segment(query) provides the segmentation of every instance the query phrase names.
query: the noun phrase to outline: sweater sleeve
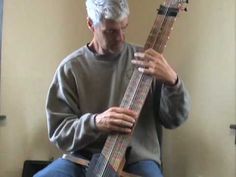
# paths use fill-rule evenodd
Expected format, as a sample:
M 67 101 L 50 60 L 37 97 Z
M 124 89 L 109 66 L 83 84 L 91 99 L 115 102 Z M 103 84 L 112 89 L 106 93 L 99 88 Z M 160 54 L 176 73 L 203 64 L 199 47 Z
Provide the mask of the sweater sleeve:
M 93 142 L 98 138 L 99 134 L 96 129 L 95 122 L 95 114 L 89 113 L 81 114 L 79 102 L 79 97 L 78 92 L 76 88 L 76 84 L 78 84 L 74 78 L 74 74 L 72 71 L 72 66 L 64 64 L 59 67 L 56 72 L 52 83 L 49 89 L 46 104 L 46 108 L 48 131 L 50 141 L 56 145 L 60 149 L 64 151 L 70 152 L 75 151 L 81 149 L 89 144 Z
M 182 124 L 188 117 L 188 115 L 190 111 L 190 98 L 189 94 L 184 85 L 181 79 L 178 79 L 177 85 L 173 86 L 169 86 L 164 84 L 162 85 L 160 101 L 159 117 L 162 124 L 165 128 L 169 128 L 170 129 L 175 128 Z

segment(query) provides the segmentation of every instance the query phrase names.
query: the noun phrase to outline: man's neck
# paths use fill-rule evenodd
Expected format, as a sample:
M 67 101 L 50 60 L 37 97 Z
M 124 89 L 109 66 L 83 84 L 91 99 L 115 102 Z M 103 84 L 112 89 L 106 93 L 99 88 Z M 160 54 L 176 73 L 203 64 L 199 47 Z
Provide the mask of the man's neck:
M 94 40 L 92 40 L 88 45 L 88 46 L 92 52 L 94 52 L 96 54 L 101 55 L 105 55 L 109 53 L 108 51 L 101 48 L 98 43 Z

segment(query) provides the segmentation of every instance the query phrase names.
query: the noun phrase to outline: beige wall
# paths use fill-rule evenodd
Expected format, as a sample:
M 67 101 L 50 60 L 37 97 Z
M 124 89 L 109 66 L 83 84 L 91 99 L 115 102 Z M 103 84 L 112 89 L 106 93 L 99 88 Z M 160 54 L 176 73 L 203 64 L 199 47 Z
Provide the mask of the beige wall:
M 218 0 L 210 1 L 199 0 L 197 1 L 190 1 L 189 9 L 189 13 L 183 14 L 177 21 L 175 30 L 173 36 L 166 51 L 168 57 L 183 78 L 190 91 L 192 99 L 192 110 L 190 118 L 185 125 L 175 131 L 166 131 L 165 135 L 166 139 L 164 149 L 165 161 L 168 166 L 166 172 L 167 176 L 176 177 L 214 177 L 219 176 L 232 177 L 236 177 L 236 148 L 234 144 L 234 132 L 229 130 L 229 125 L 236 122 L 235 101 L 236 97 L 235 92 L 236 88 L 235 71 L 236 64 L 235 47 L 235 0 L 230 0 L 222 1 Z
M 235 0 L 222 1 L 218 0 L 211 1 L 199 0 L 192 1 L 189 7 L 189 13 L 182 14 L 176 22 L 174 31 L 165 54 L 169 61 L 184 80 L 192 96 L 192 111 L 189 121 L 179 129 L 165 132 L 164 153 L 165 173 L 167 177 L 214 177 L 218 176 L 235 177 L 235 148 L 233 144 L 234 138 L 233 134 L 228 128 L 230 123 L 236 123 L 235 100 Z M 45 97 L 54 72 L 60 60 L 69 53 L 90 40 L 90 34 L 86 27 L 85 18 L 84 1 L 70 0 L 52 0 L 48 1 L 36 0 L 32 1 L 26 0 L 6 0 L 4 10 L 3 49 L 2 78 L 1 113 L 7 115 L 7 121 L 0 123 L 0 176 L 11 177 L 20 177 L 23 163 L 27 159 L 48 159 L 59 154 L 53 146 L 48 142 L 44 109 Z M 130 0 L 131 11 L 130 24 L 127 34 L 127 39 L 135 43 L 144 44 L 146 38 L 155 16 L 155 10 L 160 4 L 161 0 L 140 1 Z
M 75 0 L 53 0 L 47 1 L 37 0 L 33 1 L 25 0 L 6 0 L 4 8 L 3 48 L 2 79 L 2 96 L 1 113 L 7 115 L 7 120 L 0 127 L 0 176 L 11 177 L 15 177 L 20 176 L 24 160 L 29 159 L 48 159 L 55 155 L 55 148 L 48 143 L 47 135 L 45 113 L 44 106 L 46 94 L 54 72 L 56 67 L 63 57 L 91 38 L 86 28 L 84 6 L 82 2 Z

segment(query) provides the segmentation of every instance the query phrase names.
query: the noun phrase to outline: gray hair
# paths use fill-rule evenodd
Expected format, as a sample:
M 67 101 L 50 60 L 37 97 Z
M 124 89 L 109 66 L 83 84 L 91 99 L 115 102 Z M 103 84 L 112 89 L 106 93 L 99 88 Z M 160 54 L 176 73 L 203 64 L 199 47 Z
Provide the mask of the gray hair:
M 128 17 L 129 13 L 129 8 L 127 0 L 86 0 L 86 4 L 87 12 L 88 17 L 92 20 L 94 26 L 100 24 L 103 20 L 108 19 L 112 20 L 119 21 L 126 17 Z

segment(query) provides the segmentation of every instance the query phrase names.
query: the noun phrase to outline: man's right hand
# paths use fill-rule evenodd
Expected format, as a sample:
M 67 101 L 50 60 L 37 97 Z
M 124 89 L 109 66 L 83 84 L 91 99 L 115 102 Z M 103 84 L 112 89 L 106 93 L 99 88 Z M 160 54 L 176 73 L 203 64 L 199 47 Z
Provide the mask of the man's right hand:
M 137 113 L 136 113 L 133 111 L 132 110 L 119 107 L 113 107 L 100 114 L 97 114 L 96 119 L 96 125 L 98 130 L 109 133 L 127 133 L 127 134 L 131 133 L 132 129 L 133 128 L 137 118 Z

